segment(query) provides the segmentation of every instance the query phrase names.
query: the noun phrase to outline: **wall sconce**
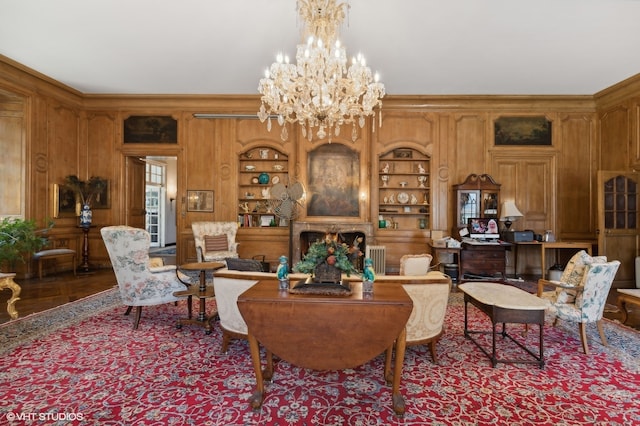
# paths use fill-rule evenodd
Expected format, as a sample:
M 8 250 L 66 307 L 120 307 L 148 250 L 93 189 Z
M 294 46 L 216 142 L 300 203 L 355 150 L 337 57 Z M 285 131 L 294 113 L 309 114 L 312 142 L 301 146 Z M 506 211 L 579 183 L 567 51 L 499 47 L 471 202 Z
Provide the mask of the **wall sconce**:
M 170 202 L 170 209 L 173 210 L 173 204 L 176 199 L 177 195 L 177 189 L 175 185 L 168 185 L 167 188 L 167 196 Z

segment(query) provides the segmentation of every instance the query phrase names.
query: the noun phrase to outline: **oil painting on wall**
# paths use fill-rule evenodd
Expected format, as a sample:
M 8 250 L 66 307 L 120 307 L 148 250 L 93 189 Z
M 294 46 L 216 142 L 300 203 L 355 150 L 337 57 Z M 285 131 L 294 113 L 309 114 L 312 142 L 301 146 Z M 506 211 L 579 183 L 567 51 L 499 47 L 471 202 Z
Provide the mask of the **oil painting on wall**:
M 360 213 L 359 201 L 360 167 L 359 153 L 338 142 L 321 146 L 309 153 L 308 174 L 308 181 L 310 200 L 307 207 L 307 216 L 330 216 L 359 217 Z
M 531 116 L 529 117 L 500 117 L 494 121 L 495 139 L 495 145 L 515 145 L 522 146 L 551 145 L 551 121 L 547 120 L 545 116 Z
M 124 143 L 177 143 L 177 120 L 169 116 L 132 116 L 124 120 Z

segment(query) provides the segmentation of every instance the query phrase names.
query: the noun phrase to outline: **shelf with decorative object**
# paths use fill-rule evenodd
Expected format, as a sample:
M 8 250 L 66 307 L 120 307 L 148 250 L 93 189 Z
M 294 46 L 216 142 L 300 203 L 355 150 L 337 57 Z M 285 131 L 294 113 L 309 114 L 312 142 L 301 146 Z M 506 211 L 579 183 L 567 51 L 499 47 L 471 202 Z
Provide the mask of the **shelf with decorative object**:
M 285 153 L 270 147 L 259 146 L 250 149 L 239 155 L 238 192 L 238 222 L 241 227 L 277 227 L 286 225 L 279 220 L 271 210 L 269 203 L 271 196 L 271 189 L 275 184 L 288 181 L 288 157 Z
M 378 206 L 379 228 L 395 230 L 402 229 L 409 230 L 413 229 L 418 230 L 429 228 L 430 204 L 430 157 L 420 151 L 409 148 L 400 148 L 381 154 L 378 159 Z

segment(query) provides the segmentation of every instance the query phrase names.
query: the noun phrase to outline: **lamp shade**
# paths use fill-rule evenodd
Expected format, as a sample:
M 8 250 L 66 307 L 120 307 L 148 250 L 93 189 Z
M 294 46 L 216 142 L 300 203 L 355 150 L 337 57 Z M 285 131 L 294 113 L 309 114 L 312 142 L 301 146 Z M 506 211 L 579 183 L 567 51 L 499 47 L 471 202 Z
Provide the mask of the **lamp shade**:
M 508 200 L 503 203 L 501 207 L 501 211 L 500 220 L 503 221 L 512 220 L 523 216 L 523 215 L 516 206 L 514 201 Z

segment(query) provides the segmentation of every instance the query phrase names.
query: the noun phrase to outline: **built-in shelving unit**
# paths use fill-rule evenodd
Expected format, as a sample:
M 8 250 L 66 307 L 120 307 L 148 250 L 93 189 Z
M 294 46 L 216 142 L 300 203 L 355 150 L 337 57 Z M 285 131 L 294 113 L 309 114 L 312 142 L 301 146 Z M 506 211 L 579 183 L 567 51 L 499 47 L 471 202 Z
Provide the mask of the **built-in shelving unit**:
M 430 190 L 430 157 L 423 153 L 414 149 L 404 148 L 390 151 L 379 156 L 378 187 L 378 200 L 379 228 L 391 230 L 404 229 L 404 230 L 429 228 L 430 206 L 431 195 Z
M 238 222 L 241 227 L 271 227 L 286 226 L 272 211 L 269 204 L 271 187 L 279 182 L 288 183 L 288 156 L 282 152 L 269 147 L 255 147 L 239 155 L 238 200 Z

